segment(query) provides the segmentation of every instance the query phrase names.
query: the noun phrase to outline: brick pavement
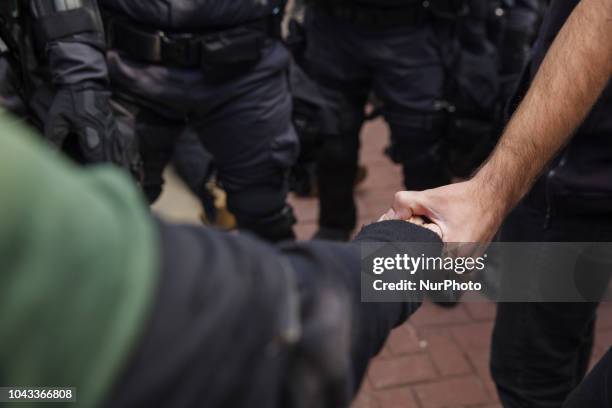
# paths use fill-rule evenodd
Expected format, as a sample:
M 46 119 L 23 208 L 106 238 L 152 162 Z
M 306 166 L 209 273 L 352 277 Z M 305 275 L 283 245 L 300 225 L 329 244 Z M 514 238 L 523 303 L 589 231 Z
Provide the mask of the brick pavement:
M 490 377 L 488 367 L 490 341 L 495 313 L 495 305 L 489 302 L 462 304 L 452 309 L 446 309 L 427 303 L 416 313 L 410 321 L 394 331 L 378 357 L 373 360 L 362 388 L 352 408 L 448 408 L 453 407 L 493 408 L 500 407 L 493 382 Z M 382 119 L 366 124 L 362 136 L 361 162 L 368 166 L 369 176 L 356 192 L 360 226 L 376 219 L 388 209 L 394 193 L 402 188 L 401 169 L 384 156 L 383 151 L 388 142 L 388 130 Z M 316 229 L 317 209 L 317 199 L 292 199 L 299 221 L 297 232 L 299 239 L 309 239 Z M 601 308 L 593 359 L 599 359 L 612 343 L 612 304 Z

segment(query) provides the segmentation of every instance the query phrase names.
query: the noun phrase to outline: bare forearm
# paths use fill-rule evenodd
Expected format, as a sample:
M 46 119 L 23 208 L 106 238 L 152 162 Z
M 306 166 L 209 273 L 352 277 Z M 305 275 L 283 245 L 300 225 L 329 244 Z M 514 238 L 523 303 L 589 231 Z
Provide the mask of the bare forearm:
M 529 189 L 540 172 L 571 137 L 573 132 L 585 118 L 612 75 L 612 0 L 582 0 L 569 18 L 552 45 L 537 74 L 529 91 L 513 117 L 492 156 L 474 178 L 498 197 L 506 212 L 515 205 Z

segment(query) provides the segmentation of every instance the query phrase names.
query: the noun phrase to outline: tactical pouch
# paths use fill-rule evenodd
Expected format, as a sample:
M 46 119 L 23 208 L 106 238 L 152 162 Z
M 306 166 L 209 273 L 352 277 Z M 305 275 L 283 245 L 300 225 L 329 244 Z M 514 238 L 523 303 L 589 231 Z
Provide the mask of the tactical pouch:
M 212 34 L 202 38 L 201 67 L 207 80 L 214 82 L 229 80 L 239 76 L 247 72 L 251 69 L 260 61 L 267 36 L 264 32 L 251 29 L 244 27 L 240 27 L 235 29 Z

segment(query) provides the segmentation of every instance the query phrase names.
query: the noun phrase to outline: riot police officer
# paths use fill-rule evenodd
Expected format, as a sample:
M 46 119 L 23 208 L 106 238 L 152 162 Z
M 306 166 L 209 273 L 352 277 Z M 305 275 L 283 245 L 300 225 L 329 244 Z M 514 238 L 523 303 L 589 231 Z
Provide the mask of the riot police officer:
M 298 144 L 290 119 L 291 106 L 286 77 L 288 55 L 280 40 L 280 25 L 284 0 L 267 1 L 245 0 L 230 2 L 215 2 L 92 0 L 28 0 L 27 20 L 32 22 L 40 54 L 52 69 L 54 82 L 63 86 L 56 93 L 59 102 L 52 105 L 45 121 L 48 136 L 64 131 L 66 112 L 81 111 L 88 116 L 92 108 L 104 113 L 96 123 L 107 130 L 116 125 L 109 106 L 117 117 L 120 132 L 139 139 L 144 168 L 144 190 L 150 202 L 155 201 L 161 192 L 163 182 L 162 171 L 171 159 L 175 142 L 188 124 L 215 159 L 221 184 L 228 194 L 228 209 L 236 215 L 238 226 L 274 241 L 292 238 L 293 214 L 285 202 L 288 169 L 295 160 Z M 91 132 L 83 132 L 83 140 L 92 141 Z M 114 97 L 109 102 L 109 89 Z
M 474 131 L 469 126 L 491 117 L 490 108 L 497 94 L 498 83 L 491 46 L 481 44 L 487 41 L 486 30 L 469 33 L 467 27 L 478 20 L 484 1 L 455 2 L 448 0 L 428 1 L 366 0 L 334 1 L 310 0 L 307 5 L 304 27 L 305 47 L 302 55 L 298 60 L 308 75 L 320 85 L 322 93 L 331 105 L 340 125 L 336 132 L 322 135 L 317 155 L 318 185 L 320 199 L 319 238 L 346 240 L 355 226 L 356 214 L 353 192 L 359 146 L 359 132 L 364 120 L 364 106 L 372 90 L 383 103 L 383 114 L 390 127 L 392 143 L 391 157 L 403 166 L 405 186 L 411 190 L 422 190 L 448 183 L 455 169 L 450 166 L 445 144 L 446 136 L 454 126 L 456 138 L 463 138 L 465 133 L 481 135 L 481 127 Z M 478 66 L 477 76 L 468 68 Z M 472 53 L 461 52 L 468 48 Z

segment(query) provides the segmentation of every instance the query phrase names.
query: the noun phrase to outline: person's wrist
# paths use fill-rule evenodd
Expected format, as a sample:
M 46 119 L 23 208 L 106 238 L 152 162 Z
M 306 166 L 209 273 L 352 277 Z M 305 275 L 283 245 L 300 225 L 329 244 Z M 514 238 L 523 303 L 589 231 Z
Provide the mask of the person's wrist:
M 473 178 L 468 181 L 470 188 L 473 192 L 472 196 L 476 198 L 477 204 L 481 210 L 482 218 L 490 218 L 491 223 L 504 218 L 514 206 L 511 192 L 501 186 L 493 180 L 485 175 L 479 173 Z

